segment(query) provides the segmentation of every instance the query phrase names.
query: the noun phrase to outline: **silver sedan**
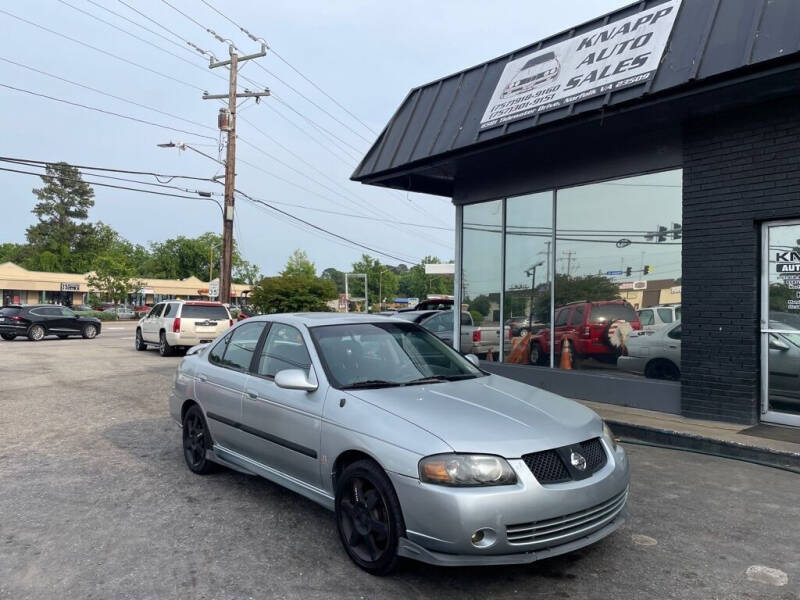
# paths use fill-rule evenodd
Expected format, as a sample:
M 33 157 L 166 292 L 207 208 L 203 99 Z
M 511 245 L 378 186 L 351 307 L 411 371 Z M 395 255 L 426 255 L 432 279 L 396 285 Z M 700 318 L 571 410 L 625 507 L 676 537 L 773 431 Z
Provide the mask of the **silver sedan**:
M 334 511 L 343 548 L 358 566 L 376 575 L 390 572 L 401 556 L 443 566 L 521 564 L 575 550 L 611 534 L 626 518 L 629 471 L 626 456 L 598 415 L 580 404 L 530 386 L 481 371 L 474 356 L 463 357 L 425 329 L 401 319 L 322 313 L 263 316 L 244 320 L 213 343 L 192 348 L 180 364 L 170 399 L 170 413 L 181 424 L 186 465 L 194 473 L 207 474 L 219 464 L 274 481 Z

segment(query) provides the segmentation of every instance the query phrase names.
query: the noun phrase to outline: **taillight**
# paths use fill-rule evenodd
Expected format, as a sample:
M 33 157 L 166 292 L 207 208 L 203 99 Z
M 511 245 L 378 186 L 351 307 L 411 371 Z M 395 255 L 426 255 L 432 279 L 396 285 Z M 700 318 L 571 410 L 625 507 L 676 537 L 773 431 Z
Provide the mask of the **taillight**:
M 231 319 L 229 319 L 229 326 L 232 327 L 233 327 L 234 323 L 234 321 L 231 317 Z
M 16 321 L 22 321 L 24 320 L 23 317 L 18 316 L 15 316 L 11 317 L 11 320 Z
M 177 333 L 180 332 L 181 326 L 181 319 L 178 317 L 173 320 L 173 325 L 172 329 L 173 333 Z
M 582 336 L 585 338 L 589 338 L 591 335 L 591 329 L 589 326 L 585 326 L 583 332 L 582 331 Z
M 481 331 L 477 329 L 473 331 L 472 337 L 472 341 L 478 344 L 481 340 Z

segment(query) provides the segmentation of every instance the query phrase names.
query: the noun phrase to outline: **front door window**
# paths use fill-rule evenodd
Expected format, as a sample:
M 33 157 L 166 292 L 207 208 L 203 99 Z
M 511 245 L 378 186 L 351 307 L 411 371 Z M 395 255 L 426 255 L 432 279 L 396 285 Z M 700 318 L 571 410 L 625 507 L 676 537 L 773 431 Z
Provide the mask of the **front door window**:
M 800 221 L 768 223 L 763 225 L 761 349 L 762 379 L 762 414 L 765 421 L 800 426 Z

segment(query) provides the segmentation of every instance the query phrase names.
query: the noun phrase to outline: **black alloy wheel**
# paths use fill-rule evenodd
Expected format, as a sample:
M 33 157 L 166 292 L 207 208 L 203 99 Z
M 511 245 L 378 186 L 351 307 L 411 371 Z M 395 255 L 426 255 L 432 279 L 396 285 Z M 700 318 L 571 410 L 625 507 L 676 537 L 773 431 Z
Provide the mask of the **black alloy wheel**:
M 135 349 L 138 351 L 143 351 L 147 349 L 147 345 L 144 341 L 142 335 L 141 329 L 137 328 L 135 336 Z
M 45 330 L 43 326 L 39 325 L 34 325 L 29 328 L 27 335 L 31 341 L 41 341 L 45 336 Z
M 97 326 L 90 324 L 88 324 L 83 327 L 82 332 L 82 337 L 86 339 L 92 339 L 96 337 L 97 333 Z
M 166 357 L 172 355 L 172 348 L 167 341 L 165 332 L 161 331 L 159 339 L 159 353 L 162 357 Z
M 216 464 L 206 458 L 206 450 L 211 447 L 211 440 L 203 414 L 199 406 L 193 405 L 186 411 L 183 421 L 182 435 L 184 456 L 187 466 L 193 473 L 203 475 L 210 473 L 215 469 Z
M 680 379 L 680 372 L 677 366 L 669 360 L 663 359 L 656 359 L 647 364 L 645 371 L 645 376 L 648 378 L 668 380 L 676 381 Z
M 338 531 L 345 551 L 359 567 L 373 575 L 386 575 L 396 567 L 398 560 L 397 553 L 399 538 L 406 535 L 400 505 L 390 481 L 381 468 L 372 460 L 363 460 L 354 463 L 346 468 L 337 482 L 335 509 Z
M 16 338 L 16 334 L 1 333 L 0 336 L 3 339 L 7 341 L 11 341 L 15 339 Z

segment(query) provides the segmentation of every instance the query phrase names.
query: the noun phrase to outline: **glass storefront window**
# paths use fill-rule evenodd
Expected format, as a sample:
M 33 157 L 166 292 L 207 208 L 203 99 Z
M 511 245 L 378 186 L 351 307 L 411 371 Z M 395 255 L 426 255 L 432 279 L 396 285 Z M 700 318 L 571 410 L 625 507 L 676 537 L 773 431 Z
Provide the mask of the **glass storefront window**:
M 461 302 L 472 318 L 472 326 L 462 324 L 461 329 L 460 348 L 462 352 L 473 353 L 486 360 L 498 360 L 500 348 L 500 301 L 502 285 L 502 240 L 503 200 L 464 206 L 463 213 L 461 291 Z
M 504 361 L 521 364 L 550 365 L 549 356 L 535 338 L 535 334 L 550 327 L 550 292 L 552 276 L 551 265 L 553 222 L 553 192 L 546 192 L 506 199 L 505 267 L 504 320 Z
M 503 333 L 503 361 L 520 364 L 535 364 L 640 377 L 680 379 L 682 192 L 682 170 L 674 170 L 464 206 L 462 216 L 462 300 L 475 322 L 475 340 L 469 339 L 467 326 L 461 328 L 462 351 L 475 351 L 493 345 L 495 333 Z M 480 355 L 496 356 L 497 344 Z M 498 323 L 501 302 L 504 323 Z

